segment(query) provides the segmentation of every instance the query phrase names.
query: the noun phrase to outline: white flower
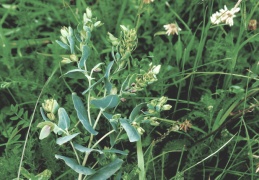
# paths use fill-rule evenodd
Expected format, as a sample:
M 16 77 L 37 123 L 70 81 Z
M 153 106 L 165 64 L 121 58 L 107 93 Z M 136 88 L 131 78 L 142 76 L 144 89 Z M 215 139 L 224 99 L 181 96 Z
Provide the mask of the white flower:
M 211 18 L 211 23 L 213 24 L 217 24 L 222 23 L 226 24 L 230 26 L 233 26 L 234 23 L 233 18 L 237 16 L 234 14 L 240 11 L 240 8 L 236 7 L 235 7 L 230 10 L 229 11 L 227 7 L 225 6 L 227 5 L 224 5 L 224 9 L 220 9 L 219 12 L 214 13 L 211 17 L 210 20 Z
M 144 0 L 142 1 L 146 4 L 148 4 L 155 1 L 153 0 Z
M 177 34 L 178 36 L 178 31 L 181 31 L 181 28 L 178 27 L 177 24 L 171 23 L 172 24 L 168 24 L 163 26 L 167 32 L 165 33 L 169 36 L 171 33 L 172 35 Z
M 212 20 L 210 21 L 214 24 L 218 24 L 217 25 L 221 22 L 220 16 L 222 15 L 218 12 L 217 12 L 213 14 L 210 19 Z
M 162 65 L 156 65 L 158 66 L 153 66 L 152 70 L 153 74 L 158 74 L 160 70 L 161 66 Z

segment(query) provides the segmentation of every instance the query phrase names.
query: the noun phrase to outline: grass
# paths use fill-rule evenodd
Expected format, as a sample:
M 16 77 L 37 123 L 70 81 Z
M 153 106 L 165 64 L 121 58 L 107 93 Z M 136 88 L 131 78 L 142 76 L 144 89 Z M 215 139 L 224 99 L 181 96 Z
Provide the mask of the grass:
M 3 1 L 0 8 L 0 96 L 1 100 L 0 119 L 0 147 L 1 151 L 0 162 L 1 166 L 0 175 L 4 179 L 22 178 L 26 179 L 43 177 L 47 179 L 95 179 L 98 174 L 109 179 L 221 179 L 258 179 L 258 90 L 258 47 L 259 35 L 258 28 L 252 29 L 248 27 L 251 19 L 258 20 L 258 2 L 254 0 L 241 2 L 239 11 L 235 15 L 233 27 L 222 23 L 215 25 L 210 20 L 211 15 L 226 5 L 230 9 L 235 6 L 236 1 L 209 0 L 184 2 L 180 0 L 173 1 L 157 0 L 147 5 L 142 0 L 132 0 L 114 1 L 110 0 L 94 1 L 25 1 Z M 64 65 L 59 64 L 63 58 L 71 58 L 71 52 L 60 47 L 56 42 L 61 36 L 60 29 L 64 26 L 73 28 L 75 33 L 87 7 L 91 8 L 93 16 L 102 22 L 103 26 L 91 28 L 91 39 L 85 42 L 90 52 L 86 65 L 81 67 L 85 74 L 64 74 L 80 66 L 75 62 Z M 56 99 L 59 105 L 64 108 L 69 117 L 70 127 L 61 134 L 52 133 L 45 139 L 39 140 L 41 129 L 36 126 L 44 121 L 40 109 L 46 99 Z M 71 97 L 71 92 L 75 92 L 85 108 L 90 125 L 99 135 L 90 134 L 81 123 L 75 101 Z M 76 170 L 75 166 L 71 167 L 65 157 L 74 159 L 77 164 L 94 170 L 99 173 L 87 175 Z M 177 34 L 166 36 L 163 24 L 176 23 L 182 30 Z M 81 133 L 68 143 L 56 144 L 56 140 L 77 133 Z M 77 43 L 73 54 L 80 60 L 84 54 Z M 120 40 L 120 44 L 112 47 L 108 32 Z M 67 123 L 67 118 L 62 119 L 58 111 L 52 123 L 60 126 L 61 119 Z M 98 151 L 84 152 L 75 143 Z M 153 70 L 161 65 L 160 73 L 155 74 Z M 124 31 L 120 24 L 132 30 Z M 165 104 L 170 109 L 162 111 Z M 48 111 L 43 111 L 47 116 Z

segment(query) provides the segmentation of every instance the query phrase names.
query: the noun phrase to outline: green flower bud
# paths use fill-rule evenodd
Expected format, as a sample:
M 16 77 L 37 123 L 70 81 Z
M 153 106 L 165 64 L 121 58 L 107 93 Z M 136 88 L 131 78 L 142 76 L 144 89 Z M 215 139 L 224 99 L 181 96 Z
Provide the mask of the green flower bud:
M 108 37 L 113 46 L 115 46 L 119 45 L 119 39 L 114 36 L 110 33 L 108 31 Z
M 169 110 L 173 107 L 171 105 L 167 104 L 165 105 L 163 105 L 162 110 Z
M 86 14 L 87 18 L 91 19 L 92 17 L 92 12 L 90 8 L 88 6 L 86 9 Z
M 55 119 L 55 115 L 52 113 L 47 113 L 47 117 L 51 120 L 54 121 Z
M 66 44 L 68 44 L 67 38 L 62 36 L 60 36 L 61 41 Z
M 158 74 L 160 71 L 161 65 L 156 65 L 158 66 L 153 66 L 152 71 L 154 74 Z
M 110 94 L 115 95 L 117 94 L 117 88 L 115 87 L 114 86 L 111 90 Z
M 52 99 L 51 99 L 44 100 L 44 103 L 42 103 L 42 106 L 44 110 L 48 113 L 50 113 L 50 112 L 54 114 L 55 113 L 56 113 L 59 107 L 59 106 L 56 100 Z
M 75 62 L 78 62 L 78 58 L 75 54 L 71 54 L 73 55 L 70 55 L 70 59 Z
M 52 131 L 51 126 L 47 125 L 45 125 L 42 129 L 40 133 L 39 139 L 41 140 L 47 137 L 48 137 L 51 132 Z
M 62 35 L 62 37 L 65 37 L 66 38 L 69 34 L 68 28 L 64 26 L 65 27 L 62 27 L 60 31 Z
M 103 23 L 100 22 L 102 21 L 98 21 L 94 23 L 94 27 L 100 27 Z
M 68 64 L 72 62 L 69 58 L 63 58 L 61 61 L 62 64 Z
M 112 116 L 112 120 L 113 119 L 119 120 L 117 119 L 121 118 L 121 114 L 116 114 Z
M 141 127 L 137 127 L 137 130 L 140 135 L 141 135 L 146 131 Z

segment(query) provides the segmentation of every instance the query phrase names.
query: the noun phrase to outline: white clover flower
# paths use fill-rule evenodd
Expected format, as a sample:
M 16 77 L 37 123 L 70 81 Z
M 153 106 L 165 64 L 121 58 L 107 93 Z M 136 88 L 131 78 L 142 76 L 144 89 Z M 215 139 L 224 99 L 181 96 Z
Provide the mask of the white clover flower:
M 236 7 L 236 6 L 230 10 L 229 11 L 227 7 L 225 6 L 227 5 L 224 5 L 224 9 L 220 9 L 219 12 L 214 13 L 211 17 L 210 20 L 211 18 L 211 23 L 213 24 L 217 24 L 222 23 L 226 24 L 230 26 L 233 26 L 234 23 L 233 18 L 237 16 L 234 14 L 240 11 L 240 8 Z
M 165 28 L 167 36 L 168 34 L 168 37 L 171 33 L 172 35 L 177 34 L 178 36 L 178 32 L 181 31 L 181 27 L 180 29 L 177 24 L 173 23 L 169 24 L 162 26 Z
M 222 15 L 218 12 L 215 13 L 210 17 L 211 21 L 213 24 L 217 24 L 218 25 L 221 21 L 220 16 Z

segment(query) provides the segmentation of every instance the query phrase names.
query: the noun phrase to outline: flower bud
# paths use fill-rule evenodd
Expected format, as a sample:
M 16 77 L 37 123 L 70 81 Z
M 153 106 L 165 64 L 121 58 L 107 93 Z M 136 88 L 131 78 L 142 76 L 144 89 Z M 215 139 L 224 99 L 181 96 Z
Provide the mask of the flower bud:
M 90 8 L 88 6 L 86 9 L 86 15 L 90 20 L 92 17 L 92 12 Z
M 67 38 L 62 36 L 60 36 L 61 41 L 66 44 L 68 44 Z
M 49 113 L 50 113 L 50 112 L 54 114 L 55 113 L 56 113 L 59 107 L 59 106 L 56 100 L 52 99 L 51 99 L 44 100 L 44 103 L 42 103 L 42 106 L 45 111 Z
M 158 74 L 160 71 L 161 65 L 156 65 L 158 66 L 154 66 L 152 69 L 152 71 L 154 74 Z
M 52 113 L 47 113 L 47 117 L 51 120 L 54 121 L 55 119 L 55 115 Z
M 115 87 L 114 86 L 111 90 L 110 94 L 115 95 L 117 94 L 117 88 Z
M 115 46 L 119 45 L 119 41 L 118 38 L 117 38 L 110 33 L 108 31 L 108 37 L 113 46 Z
M 75 54 L 71 54 L 73 55 L 70 55 L 70 59 L 75 62 L 78 62 L 78 58 Z
M 173 107 L 171 105 L 167 104 L 165 105 L 163 105 L 162 110 L 169 110 Z
M 141 135 L 146 131 L 141 127 L 137 127 L 137 130 L 140 135 Z
M 116 114 L 112 116 L 112 120 L 113 119 L 119 120 L 117 119 L 121 118 L 121 114 Z
M 98 21 L 94 23 L 94 27 L 100 27 L 102 25 L 101 21 Z
M 68 36 L 69 32 L 68 33 L 68 28 L 64 26 L 65 27 L 62 27 L 60 31 L 62 35 L 62 37 L 66 37 L 65 38 Z
M 49 125 L 45 125 L 42 129 L 40 133 L 39 139 L 41 140 L 47 137 L 48 137 L 51 132 L 52 131 L 50 126 Z
M 69 58 L 63 58 L 61 61 L 62 64 L 68 64 L 72 62 Z

